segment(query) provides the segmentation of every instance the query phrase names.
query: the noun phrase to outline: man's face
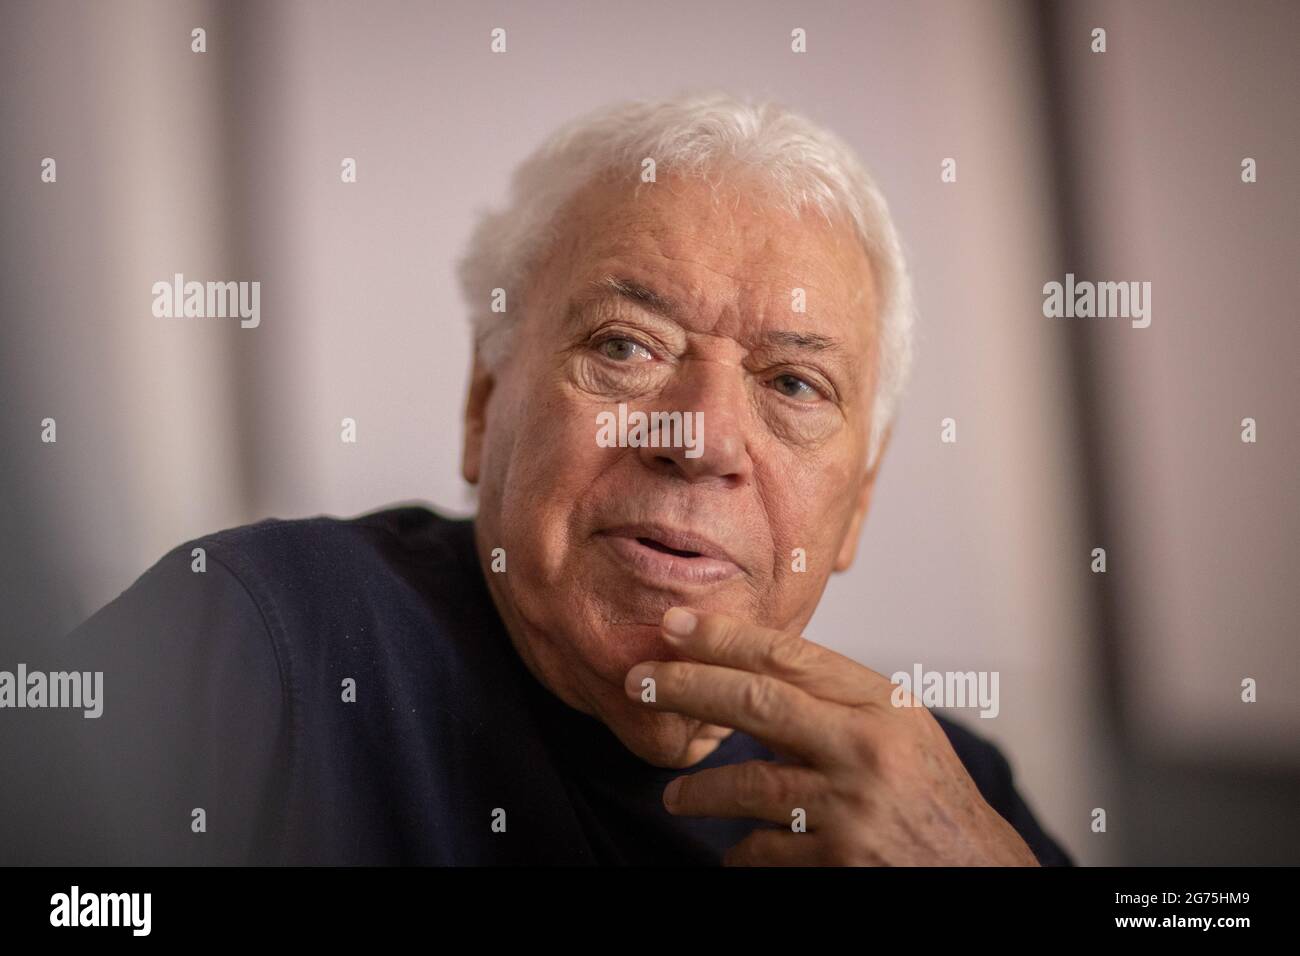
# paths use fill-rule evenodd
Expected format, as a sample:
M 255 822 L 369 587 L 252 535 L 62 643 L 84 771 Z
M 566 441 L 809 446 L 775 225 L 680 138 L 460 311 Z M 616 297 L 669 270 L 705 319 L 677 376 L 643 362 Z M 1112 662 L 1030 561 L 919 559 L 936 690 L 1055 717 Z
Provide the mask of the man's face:
M 705 756 L 724 732 L 627 701 L 623 677 L 637 661 L 674 659 L 658 630 L 664 610 L 677 604 L 722 612 L 771 628 L 799 633 L 812 615 L 831 572 L 851 563 L 872 480 L 865 467 L 875 379 L 877 297 L 869 260 L 848 225 L 808 213 L 801 220 L 761 202 L 755 181 L 729 180 L 717 205 L 704 181 L 672 177 L 634 191 L 626 184 L 592 184 L 567 208 L 560 237 L 511 308 L 522 310 L 504 361 L 491 375 L 477 365 L 467 410 L 464 476 L 479 485 L 478 548 L 486 569 L 493 549 L 505 548 L 507 571 L 486 574 L 517 649 L 534 674 L 571 705 L 602 718 L 631 749 L 655 764 L 683 767 Z M 620 402 L 631 412 L 702 413 L 703 439 L 697 450 L 681 447 L 603 447 L 597 439 L 601 412 L 617 415 Z

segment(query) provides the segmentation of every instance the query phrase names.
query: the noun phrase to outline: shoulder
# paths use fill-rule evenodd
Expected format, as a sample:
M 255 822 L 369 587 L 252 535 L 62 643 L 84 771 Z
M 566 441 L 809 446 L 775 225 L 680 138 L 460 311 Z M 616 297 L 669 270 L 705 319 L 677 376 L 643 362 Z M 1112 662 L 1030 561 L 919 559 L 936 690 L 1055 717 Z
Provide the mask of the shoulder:
M 290 629 L 290 625 L 314 626 L 327 621 L 345 622 L 376 608 L 394 610 L 407 604 L 434 603 L 464 584 L 477 571 L 471 519 L 449 518 L 419 504 L 387 508 L 348 518 L 324 516 L 296 519 L 269 519 L 205 535 L 179 546 L 168 559 L 180 552 L 188 564 L 199 559 L 236 578 L 265 614 L 272 632 Z
M 413 555 L 428 557 L 441 552 L 450 557 L 461 550 L 471 534 L 471 520 L 447 518 L 422 505 L 407 505 L 378 510 L 350 518 L 324 516 L 296 519 L 269 519 L 212 533 L 181 546 L 181 550 L 196 547 L 238 566 L 232 569 L 264 574 L 288 586 L 309 586 L 339 575 L 349 575 L 368 566 L 388 564 Z
M 190 620 L 215 622 L 216 616 L 238 620 L 244 630 L 267 630 L 277 639 L 295 624 L 310 625 L 329 619 L 342 620 L 380 601 L 391 607 L 394 592 L 404 592 L 407 598 L 455 586 L 453 578 L 471 573 L 470 560 L 474 553 L 472 520 L 447 518 L 423 506 L 411 505 L 381 509 L 351 518 L 320 516 L 297 519 L 272 518 L 211 533 L 180 543 L 140 575 L 129 588 L 72 633 L 83 632 L 90 623 L 102 624 L 109 619 L 159 618 L 176 623 Z
M 225 863 L 274 854 L 275 841 L 267 838 L 266 796 L 302 776 L 304 758 L 323 741 L 345 736 L 347 716 L 336 706 L 340 678 L 353 677 L 384 716 L 410 680 L 433 682 L 448 660 L 446 633 L 432 609 L 445 608 L 467 573 L 480 573 L 472 556 L 472 522 L 446 519 L 422 507 L 399 507 L 348 518 L 271 519 L 202 536 L 173 547 L 125 591 L 68 634 L 46 645 L 51 665 L 102 676 L 101 714 L 97 720 L 70 722 L 60 732 L 60 752 L 76 754 L 93 812 L 80 813 L 75 805 L 55 815 L 67 831 L 100 813 L 122 823 L 110 832 L 81 834 L 85 860 Z M 190 825 L 196 807 L 212 815 L 208 839 L 195 842 Z
M 932 710 L 932 714 L 947 736 L 950 743 L 986 801 L 1017 830 L 1043 865 L 1074 865 L 1068 854 L 1043 828 L 1016 787 L 1012 765 L 998 746 L 954 719 Z
M 329 767 L 364 764 L 376 734 L 398 741 L 419 739 L 417 722 L 430 698 L 459 721 L 457 690 L 475 696 L 468 675 L 479 672 L 470 646 L 494 647 L 460 624 L 489 615 L 473 544 L 473 523 L 414 506 L 384 509 L 354 518 L 271 519 L 204 535 L 176 546 L 136 579 L 129 588 L 49 648 L 76 670 L 104 672 L 103 718 L 69 730 L 65 746 L 81 756 L 95 813 L 59 812 L 62 823 L 106 814 L 123 823 L 107 835 L 84 834 L 87 860 L 157 862 L 274 860 L 285 830 L 276 821 L 302 787 L 330 786 Z M 193 807 L 220 808 L 206 841 L 193 841 L 189 816 Z M 356 710 L 340 705 L 340 681 L 350 678 L 356 689 Z M 116 843 L 119 830 L 135 842 Z
M 178 545 L 136 579 L 130 587 L 58 643 L 70 653 L 131 654 L 137 668 L 188 676 L 184 683 L 240 688 L 250 672 L 293 703 L 311 699 L 326 686 L 337 686 L 337 674 L 366 674 L 376 683 L 394 684 L 415 670 L 437 674 L 460 662 L 456 644 L 467 609 L 491 603 L 479 599 L 483 583 L 474 548 L 472 519 L 450 519 L 419 505 L 374 511 L 355 518 L 270 519 L 208 534 Z
M 234 580 L 257 609 L 277 653 L 289 690 L 310 691 L 313 684 L 332 680 L 336 669 L 359 667 L 391 679 L 413 667 L 449 664 L 461 611 L 468 605 L 477 606 L 482 579 L 474 545 L 472 519 L 449 518 L 420 505 L 386 508 L 350 518 L 323 516 L 291 520 L 271 519 L 210 534 L 179 547 L 188 556 L 200 551 L 209 569 Z

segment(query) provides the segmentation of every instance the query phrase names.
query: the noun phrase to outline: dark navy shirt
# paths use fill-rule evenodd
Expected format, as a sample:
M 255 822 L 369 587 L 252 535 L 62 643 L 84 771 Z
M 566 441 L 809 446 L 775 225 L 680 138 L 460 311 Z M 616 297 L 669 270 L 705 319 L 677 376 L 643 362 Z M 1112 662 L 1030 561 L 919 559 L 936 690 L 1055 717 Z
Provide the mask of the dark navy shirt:
M 656 768 L 631 753 L 603 723 L 564 704 L 533 677 L 517 655 L 491 597 L 474 547 L 472 520 L 452 520 L 412 505 L 350 519 L 269 520 L 203 537 L 174 549 L 115 600 L 49 649 L 62 667 L 104 671 L 104 712 L 98 720 L 61 715 L 54 762 L 60 771 L 38 813 L 40 823 L 58 834 L 58 863 L 466 864 L 715 864 L 757 824 L 749 821 L 674 817 L 662 808 L 662 790 L 673 777 L 707 767 L 775 756 L 755 739 L 735 731 L 705 761 L 684 770 Z M 938 719 L 988 803 L 1013 824 L 1044 864 L 1070 864 L 1070 859 L 1041 828 L 1015 789 L 1009 764 L 994 746 L 950 720 Z M 195 571 L 195 548 L 202 548 L 205 570 Z

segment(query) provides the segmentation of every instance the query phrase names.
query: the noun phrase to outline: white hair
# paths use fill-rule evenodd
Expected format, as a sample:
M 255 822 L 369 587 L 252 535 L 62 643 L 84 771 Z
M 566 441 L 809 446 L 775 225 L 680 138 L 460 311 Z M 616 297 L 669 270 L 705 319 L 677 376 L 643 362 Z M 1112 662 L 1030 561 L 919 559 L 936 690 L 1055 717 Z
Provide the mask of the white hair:
M 830 221 L 836 213 L 847 216 L 867 252 L 880 292 L 878 371 L 867 465 L 873 467 L 911 370 L 914 306 L 905 256 L 882 193 L 850 148 L 837 136 L 778 104 L 746 102 L 724 92 L 688 92 L 667 99 L 621 102 L 574 120 L 555 132 L 515 170 L 506 208 L 482 214 L 457 271 L 471 314 L 476 347 L 486 367 L 494 369 L 504 354 L 510 313 L 491 310 L 492 289 L 504 288 L 509 301 L 516 301 L 529 272 L 558 236 L 561 210 L 585 186 L 614 169 L 638 178 L 644 159 L 652 158 L 658 171 L 698 175 L 738 164 L 765 175 L 777 200 L 796 215 L 809 206 Z

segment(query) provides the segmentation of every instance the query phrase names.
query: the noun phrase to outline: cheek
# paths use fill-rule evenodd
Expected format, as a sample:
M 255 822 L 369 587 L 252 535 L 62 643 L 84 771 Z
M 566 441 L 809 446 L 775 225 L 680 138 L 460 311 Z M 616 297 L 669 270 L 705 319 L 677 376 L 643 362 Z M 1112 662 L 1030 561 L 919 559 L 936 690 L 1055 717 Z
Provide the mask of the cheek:
M 765 492 L 762 496 L 776 549 L 776 570 L 791 571 L 792 551 L 798 547 L 805 552 L 808 573 L 797 576 L 801 582 L 815 576 L 815 570 L 833 563 L 840 539 L 856 498 L 856 487 L 847 470 L 820 457 L 796 455 L 763 470 L 761 478 Z
M 502 420 L 492 423 L 490 460 L 484 463 L 494 490 L 490 503 L 499 517 L 502 534 L 512 540 L 535 573 L 561 565 L 565 544 L 572 532 L 589 489 L 609 466 L 611 450 L 596 445 L 596 409 L 565 394 L 562 390 L 544 385 L 520 388 L 517 401 L 503 403 Z M 504 419 L 508 408 L 515 409 L 513 420 Z
M 520 418 L 512 425 L 509 461 L 510 490 L 521 495 L 531 507 L 548 507 L 554 504 L 575 504 L 575 497 L 560 497 L 558 501 L 538 500 L 540 491 L 545 488 L 555 493 L 567 488 L 575 494 L 597 474 L 609 451 L 596 445 L 596 410 L 559 394 L 544 395 L 535 392 L 532 398 L 521 403 Z

